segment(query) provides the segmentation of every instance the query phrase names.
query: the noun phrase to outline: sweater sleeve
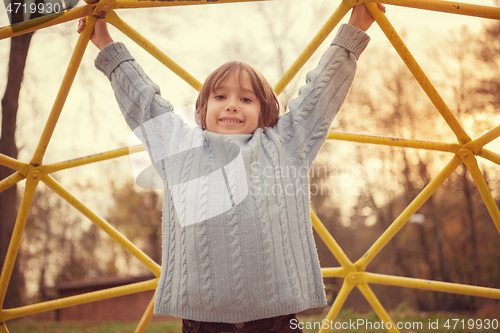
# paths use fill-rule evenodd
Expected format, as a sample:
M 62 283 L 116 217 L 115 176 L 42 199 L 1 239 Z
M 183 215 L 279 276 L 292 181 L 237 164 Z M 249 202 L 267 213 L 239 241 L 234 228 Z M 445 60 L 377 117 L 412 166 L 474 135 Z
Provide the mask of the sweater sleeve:
M 281 116 L 276 127 L 278 134 L 282 139 L 285 153 L 295 163 L 310 165 L 316 156 L 326 138 L 333 119 L 344 102 L 355 75 L 357 60 L 369 41 L 368 35 L 361 30 L 345 23 L 340 28 L 334 40 L 321 59 L 317 68 L 308 73 L 306 77 L 306 85 L 300 88 L 298 97 L 289 102 L 289 112 Z
M 190 147 L 181 147 L 190 141 L 185 138 L 189 136 L 200 136 L 201 130 L 197 131 L 186 124 L 179 115 L 174 114 L 172 105 L 161 97 L 159 87 L 147 76 L 122 43 L 110 43 L 102 49 L 95 60 L 95 66 L 109 78 L 119 106 L 128 125 L 142 142 L 149 153 L 153 163 L 159 162 L 165 158 Z
M 162 98 L 159 87 L 148 77 L 137 63 L 123 44 L 118 42 L 109 44 L 103 48 L 96 58 L 95 63 L 96 67 L 106 75 L 111 82 L 118 103 L 127 123 L 133 131 L 142 124 L 166 112 L 174 111 L 171 104 Z

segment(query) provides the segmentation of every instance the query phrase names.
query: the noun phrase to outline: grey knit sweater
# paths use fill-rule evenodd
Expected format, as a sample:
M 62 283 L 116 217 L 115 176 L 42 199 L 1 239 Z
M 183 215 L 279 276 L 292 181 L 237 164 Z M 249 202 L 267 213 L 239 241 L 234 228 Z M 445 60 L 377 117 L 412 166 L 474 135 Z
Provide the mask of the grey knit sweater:
M 259 128 L 252 134 L 222 135 L 187 126 L 182 119 L 172 112 L 172 106 L 160 96 L 159 89 L 144 73 L 121 43 L 113 43 L 102 49 L 96 60 L 96 67 L 110 79 L 120 107 L 129 126 L 143 142 L 164 185 L 163 230 L 163 242 L 161 272 L 155 299 L 155 313 L 202 321 L 234 323 L 299 312 L 308 308 L 326 305 L 323 282 L 309 215 L 309 191 L 308 170 L 326 138 L 331 122 L 345 99 L 354 76 L 357 59 L 368 43 L 369 38 L 364 32 L 349 25 L 343 25 L 317 67 L 307 75 L 307 84 L 300 89 L 299 96 L 289 103 L 289 112 L 281 116 L 275 128 Z

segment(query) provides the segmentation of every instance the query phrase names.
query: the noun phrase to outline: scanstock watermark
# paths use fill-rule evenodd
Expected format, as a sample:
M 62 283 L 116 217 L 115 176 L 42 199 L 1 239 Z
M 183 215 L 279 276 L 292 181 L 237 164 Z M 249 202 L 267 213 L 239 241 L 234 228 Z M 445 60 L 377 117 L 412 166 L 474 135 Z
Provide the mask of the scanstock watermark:
M 297 191 L 309 191 L 312 196 L 318 195 L 325 196 L 330 196 L 334 195 L 339 196 L 358 196 L 365 193 L 365 187 L 368 179 L 376 179 L 378 176 L 379 169 L 375 167 L 369 167 L 358 165 L 332 165 L 328 166 L 320 165 L 315 165 L 299 167 L 291 166 L 276 166 L 264 165 L 258 162 L 253 162 L 250 166 L 250 173 L 251 187 L 254 192 L 262 191 L 267 195 L 292 195 Z M 294 184 L 288 184 L 283 186 L 274 182 L 275 178 L 286 177 L 294 180 Z M 315 180 L 310 184 L 309 189 L 303 187 L 308 179 Z
M 337 330 L 341 331 L 349 329 L 350 330 L 385 330 L 397 328 L 398 329 L 404 329 L 419 330 L 423 329 L 424 325 L 423 323 L 418 321 L 412 322 L 410 321 L 393 323 L 391 322 L 377 321 L 373 322 L 366 319 L 355 319 L 357 320 L 350 319 L 347 321 L 336 321 L 325 319 L 321 321 L 307 322 L 301 322 L 296 319 L 292 319 L 290 322 L 290 329 L 312 329 Z
M 199 127 L 191 127 L 186 125 L 181 118 L 171 112 L 167 112 L 146 121 L 135 128 L 129 137 L 129 147 L 141 142 L 148 151 L 129 155 L 136 185 L 148 189 L 164 189 L 170 192 L 181 225 L 185 226 L 203 221 L 223 213 L 240 204 L 249 195 L 279 196 L 340 195 L 361 195 L 364 191 L 364 186 L 367 177 L 372 177 L 378 170 L 355 166 L 318 166 L 285 164 L 280 166 L 263 157 L 255 160 L 251 152 L 243 153 L 245 147 L 237 143 L 239 137 L 220 136 L 214 133 L 212 139 L 206 139 L 207 134 Z M 309 177 L 321 180 L 309 186 Z M 201 203 L 205 209 L 197 209 Z M 349 178 L 350 183 L 344 180 Z
M 405 329 L 413 332 L 417 332 L 424 329 L 429 330 L 435 330 L 439 332 L 443 332 L 459 330 L 473 330 L 480 331 L 492 329 L 496 331 L 499 327 L 499 323 L 498 319 L 462 318 L 452 318 L 442 319 L 436 318 L 419 321 L 401 321 L 397 322 L 383 321 L 370 321 L 362 318 L 354 320 L 350 319 L 347 321 L 336 321 L 325 319 L 321 321 L 308 321 L 302 322 L 296 319 L 290 320 L 290 329 L 313 329 L 336 330 L 340 331 L 347 330 L 390 330 L 396 328 L 400 330 Z
M 300 168 L 292 166 L 277 166 L 265 165 L 259 162 L 252 162 L 246 173 L 242 158 L 238 147 L 232 150 L 239 153 L 229 158 L 217 159 L 216 167 L 212 171 L 221 170 L 224 183 L 228 179 L 223 177 L 228 168 L 223 168 L 225 164 L 239 167 L 238 174 L 241 179 L 248 179 L 247 185 L 240 182 L 240 186 L 249 189 L 255 194 L 272 195 L 295 195 L 299 192 L 306 194 L 308 190 L 310 195 L 331 196 L 358 196 L 364 194 L 368 179 L 376 179 L 380 170 L 375 167 L 367 167 L 358 165 L 306 166 Z M 130 155 L 130 159 L 135 180 L 138 186 L 147 189 L 162 189 L 164 184 L 161 178 L 153 166 L 147 151 Z M 190 155 L 196 155 L 202 150 L 198 147 L 184 152 L 180 156 L 168 159 L 180 161 Z M 293 180 L 284 185 L 274 180 L 283 177 Z M 129 141 L 129 145 L 140 144 L 134 134 Z M 203 176 L 205 171 L 198 170 L 198 176 Z M 308 186 L 308 179 L 316 179 Z M 235 163 L 231 164 L 231 159 L 238 159 Z M 221 151 L 226 148 L 219 146 Z M 199 156 L 193 159 L 199 161 Z

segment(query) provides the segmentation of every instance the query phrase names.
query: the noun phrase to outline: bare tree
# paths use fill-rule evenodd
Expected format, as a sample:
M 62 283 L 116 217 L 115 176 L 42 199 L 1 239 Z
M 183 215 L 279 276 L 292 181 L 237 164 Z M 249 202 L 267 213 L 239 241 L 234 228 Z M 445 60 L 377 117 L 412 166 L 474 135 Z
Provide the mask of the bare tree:
M 18 158 L 18 149 L 16 145 L 15 138 L 17 115 L 19 103 L 19 96 L 28 52 L 33 33 L 29 33 L 11 38 L 11 46 L 9 59 L 7 85 L 2 102 L 2 122 L 0 142 L 0 153 L 14 158 Z M 3 265 L 14 227 L 17 214 L 17 194 L 16 185 L 0 193 L 0 259 Z M 24 280 L 23 275 L 19 268 L 19 263 L 16 261 L 12 274 L 4 303 L 4 308 L 9 308 L 16 307 L 22 304 L 23 300 Z M 12 11 L 11 22 L 15 24 L 23 21 L 23 11 Z M 13 171 L 0 165 L 0 180 L 7 178 Z M 15 2 L 25 2 L 23 0 Z

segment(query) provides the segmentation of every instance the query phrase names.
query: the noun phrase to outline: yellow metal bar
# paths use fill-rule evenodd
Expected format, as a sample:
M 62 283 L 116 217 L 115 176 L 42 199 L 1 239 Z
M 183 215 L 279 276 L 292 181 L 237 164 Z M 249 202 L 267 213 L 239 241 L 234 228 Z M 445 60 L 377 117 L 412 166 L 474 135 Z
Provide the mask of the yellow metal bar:
M 93 14 L 97 5 L 95 4 L 88 4 L 90 5 L 76 7 L 61 13 L 56 13 L 20 23 L 13 26 L 8 26 L 0 28 L 0 40 L 3 39 L 12 37 L 56 25 Z M 127 0 L 122 1 L 117 0 L 112 8 L 141 8 L 167 6 L 178 6 L 204 4 L 227 3 L 239 3 L 246 2 L 267 1 L 269 0 L 221 0 L 209 1 L 205 0 L 191 1 L 149 1 Z
M 155 297 L 153 296 L 144 314 L 134 332 L 135 333 L 144 333 L 150 321 L 153 316 L 154 308 L 154 299 Z
M 26 164 L 19 161 L 18 160 L 6 155 L 0 153 L 0 165 L 2 165 L 16 171 L 20 171 L 23 166 L 26 165 Z
M 400 333 L 395 324 L 369 286 L 365 282 L 357 285 L 358 288 L 362 293 L 381 321 L 382 321 L 386 324 L 384 326 L 389 332 Z M 361 274 L 365 273 L 358 273 Z
M 66 73 L 64 77 L 59 91 L 50 114 L 42 134 L 35 152 L 30 163 L 35 166 L 41 165 L 46 150 L 58 120 L 61 112 L 82 59 L 85 50 L 93 30 L 96 18 L 90 17 L 84 30 L 80 35 L 69 63 Z
M 45 184 L 65 200 L 93 222 L 97 226 L 107 233 L 110 237 L 122 246 L 126 250 L 140 261 L 158 277 L 160 273 L 160 266 L 156 263 L 148 256 L 122 235 L 115 229 L 94 213 L 74 197 L 52 178 L 48 175 L 43 175 L 42 180 Z
M 496 227 L 498 232 L 500 233 L 500 211 L 496 203 L 480 170 L 473 152 L 467 149 L 461 149 L 460 156 L 462 160 L 467 167 L 475 182 L 477 188 Z
M 106 20 L 135 42 L 172 71 L 194 88 L 199 91 L 201 88 L 202 84 L 182 68 L 155 46 L 136 31 L 125 22 L 113 11 L 106 16 Z
M 367 265 L 382 249 L 404 225 L 408 220 L 426 201 L 437 189 L 451 174 L 461 163 L 460 159 L 456 154 L 449 163 L 445 167 L 419 194 L 395 220 L 375 242 L 361 259 L 358 260 L 354 265 L 358 271 L 364 271 Z
M 419 140 L 404 139 L 361 134 L 355 134 L 339 132 L 329 132 L 327 139 L 341 140 L 362 143 L 366 143 L 384 145 L 402 147 L 422 149 L 440 151 L 445 152 L 449 152 L 457 154 L 462 147 L 458 144 L 454 144 L 434 142 Z
M 478 153 L 478 156 L 480 156 L 491 161 L 492 162 L 497 164 L 500 165 L 500 155 L 484 148 Z
M 159 1 L 151 0 L 139 0 L 141 1 L 133 0 L 116 0 L 114 8 L 116 9 L 133 8 L 159 7 L 170 6 L 198 5 L 209 4 L 237 3 L 249 2 L 266 1 L 270 0 L 183 0 L 185 1 L 177 0 L 171 0 L 165 1 L 157 0 Z
M 351 261 L 343 251 L 328 230 L 312 210 L 310 212 L 312 225 L 320 237 L 327 246 L 339 263 L 347 272 L 351 271 L 353 267 L 353 263 Z
M 20 207 L 11 238 L 9 245 L 0 277 L 0 308 L 1 310 L 5 299 L 7 289 L 12 273 L 19 249 L 20 248 L 22 235 L 25 227 L 33 196 L 40 178 L 40 174 L 38 171 L 31 172 L 27 178 L 25 190 Z M 1 318 L 0 317 L 0 322 L 6 321 Z
M 482 297 L 500 299 L 500 290 L 495 288 L 480 287 L 461 284 L 412 278 L 406 277 L 393 276 L 364 272 L 364 278 L 367 283 L 374 284 L 378 284 L 395 286 L 409 288 L 428 290 L 432 291 L 450 293 Z
M 500 8 L 487 6 L 464 3 L 452 1 L 430 0 L 384 0 L 383 3 L 387 4 L 400 6 L 434 11 L 455 14 L 470 16 L 493 19 L 500 19 Z M 369 0 L 366 2 L 377 2 L 377 0 Z
M 354 287 L 355 285 L 346 280 L 345 279 L 340 290 L 326 317 L 324 318 L 329 322 L 334 322 L 343 306 L 348 296 Z M 326 333 L 330 330 L 322 326 L 318 333 Z
M 367 8 L 402 59 L 415 78 L 429 98 L 448 124 L 457 137 L 460 143 L 464 144 L 472 140 L 459 123 L 437 91 L 416 61 L 404 43 L 382 11 L 380 11 L 375 3 L 366 3 Z
M 323 277 L 333 277 L 344 278 L 348 275 L 347 274 L 346 270 L 342 267 L 330 267 L 326 268 L 321 268 L 322 273 Z
M 5 323 L 2 322 L 0 325 L 0 333 L 9 333 L 9 332 L 5 324 Z
M 76 305 L 88 303 L 105 299 L 136 293 L 143 291 L 152 290 L 156 289 L 157 279 L 153 279 L 147 281 L 126 285 L 78 295 L 68 297 L 49 301 L 25 306 L 11 309 L 7 309 L 3 311 L 3 320 L 6 321 L 25 316 L 58 309 Z
M 66 161 L 50 164 L 44 165 L 37 168 L 43 173 L 51 173 L 92 163 L 103 161 L 120 157 L 145 150 L 142 145 L 137 145 L 137 146 L 122 148 L 110 151 L 88 156 Z
M 343 0 L 336 10 L 316 35 L 306 47 L 297 59 L 283 76 L 279 82 L 275 85 L 274 89 L 277 95 L 281 94 L 286 87 L 304 65 L 329 35 L 335 27 L 345 15 L 353 6 L 345 0 Z
M 20 23 L 13 26 L 8 26 L 0 28 L 0 40 L 20 35 L 37 30 L 56 25 L 86 16 L 91 15 L 94 9 L 95 5 L 90 6 L 83 6 L 70 9 L 63 13 L 56 13 Z
M 18 172 L 16 172 L 11 175 L 5 178 L 0 181 L 0 193 L 14 185 L 25 178 L 25 176 L 24 176 Z
M 473 141 L 466 144 L 463 148 L 465 148 L 469 149 L 475 153 L 476 154 L 478 154 L 482 148 L 483 147 L 490 142 L 496 139 L 500 136 L 500 125 L 489 131 Z

